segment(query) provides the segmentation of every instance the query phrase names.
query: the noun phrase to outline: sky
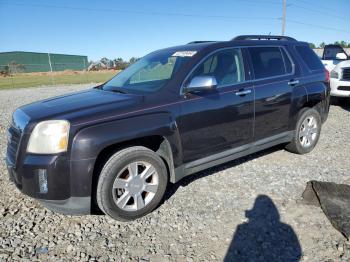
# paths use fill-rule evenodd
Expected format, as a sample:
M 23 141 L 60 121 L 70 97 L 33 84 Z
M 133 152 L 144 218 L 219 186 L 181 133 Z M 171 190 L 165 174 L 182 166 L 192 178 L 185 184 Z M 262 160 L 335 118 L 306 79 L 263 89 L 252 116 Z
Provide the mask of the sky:
M 166 47 L 184 44 L 196 40 L 228 40 L 238 35 L 245 34 L 281 34 L 282 0 L 171 0 L 130 0 L 126 1 L 114 0 L 49 0 L 0 0 L 0 52 L 9 51 L 31 51 L 83 55 L 87 55 L 89 59 L 96 61 L 103 57 L 112 59 L 120 57 L 126 59 L 133 57 L 141 57 L 154 50 Z M 287 0 L 286 23 L 286 35 L 294 37 L 299 40 L 315 43 L 317 45 L 322 42 L 329 43 L 343 40 L 350 43 L 350 0 Z

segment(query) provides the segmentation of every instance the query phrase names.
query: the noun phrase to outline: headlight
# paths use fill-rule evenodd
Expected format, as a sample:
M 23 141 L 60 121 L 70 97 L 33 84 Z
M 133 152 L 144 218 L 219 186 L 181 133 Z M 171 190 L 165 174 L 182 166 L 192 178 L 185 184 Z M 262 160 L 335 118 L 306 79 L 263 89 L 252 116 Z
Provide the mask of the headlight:
M 331 79 L 332 78 L 334 78 L 338 79 L 339 77 L 339 73 L 333 70 L 332 70 L 330 74 Z
M 34 129 L 30 137 L 27 149 L 27 152 L 31 153 L 44 154 L 53 154 L 67 151 L 70 125 L 68 121 L 64 120 L 51 120 L 47 121 L 44 121 L 37 124 Z

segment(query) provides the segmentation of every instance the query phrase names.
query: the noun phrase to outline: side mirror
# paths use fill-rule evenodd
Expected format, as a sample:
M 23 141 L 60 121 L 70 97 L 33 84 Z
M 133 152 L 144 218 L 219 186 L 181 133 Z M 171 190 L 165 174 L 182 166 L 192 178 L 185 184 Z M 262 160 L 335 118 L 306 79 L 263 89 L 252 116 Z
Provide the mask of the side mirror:
M 347 59 L 347 55 L 344 53 L 337 53 L 336 55 L 336 59 L 341 60 L 346 60 Z
M 196 76 L 198 77 L 194 77 L 189 84 L 185 89 L 185 92 L 191 93 L 192 92 L 207 91 L 214 90 L 217 86 L 217 82 L 215 77 L 213 76 Z

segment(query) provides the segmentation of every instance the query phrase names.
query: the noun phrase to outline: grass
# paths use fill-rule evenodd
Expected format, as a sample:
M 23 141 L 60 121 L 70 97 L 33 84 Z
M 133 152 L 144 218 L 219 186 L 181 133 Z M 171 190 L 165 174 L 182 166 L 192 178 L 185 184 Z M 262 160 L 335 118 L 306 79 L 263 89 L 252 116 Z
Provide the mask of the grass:
M 7 89 L 18 88 L 33 87 L 50 85 L 73 84 L 96 83 L 104 82 L 112 77 L 117 74 L 117 71 L 102 71 L 86 72 L 66 71 L 61 72 L 47 73 L 28 73 L 16 74 L 11 76 L 5 77 L 0 77 L 0 89 Z

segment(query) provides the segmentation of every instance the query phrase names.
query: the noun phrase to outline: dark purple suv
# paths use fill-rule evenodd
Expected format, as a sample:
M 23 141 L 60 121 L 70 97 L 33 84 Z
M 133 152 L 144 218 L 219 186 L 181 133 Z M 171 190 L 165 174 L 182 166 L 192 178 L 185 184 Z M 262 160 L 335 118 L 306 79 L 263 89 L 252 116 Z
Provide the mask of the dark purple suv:
M 329 107 L 329 89 L 323 64 L 306 43 L 285 36 L 239 36 L 230 41 L 211 42 L 207 41 L 197 41 L 184 45 L 164 49 L 148 54 L 107 82 L 92 89 L 45 100 L 20 107 L 13 114 L 12 123 L 8 131 L 7 164 L 11 179 L 23 193 L 37 199 L 50 209 L 69 214 L 89 214 L 98 208 L 115 219 L 132 220 L 151 212 L 161 201 L 169 183 L 175 183 L 184 177 L 213 166 L 280 144 L 285 144 L 289 151 L 300 154 L 308 153 L 314 148 L 319 138 L 322 124 L 327 118 Z

